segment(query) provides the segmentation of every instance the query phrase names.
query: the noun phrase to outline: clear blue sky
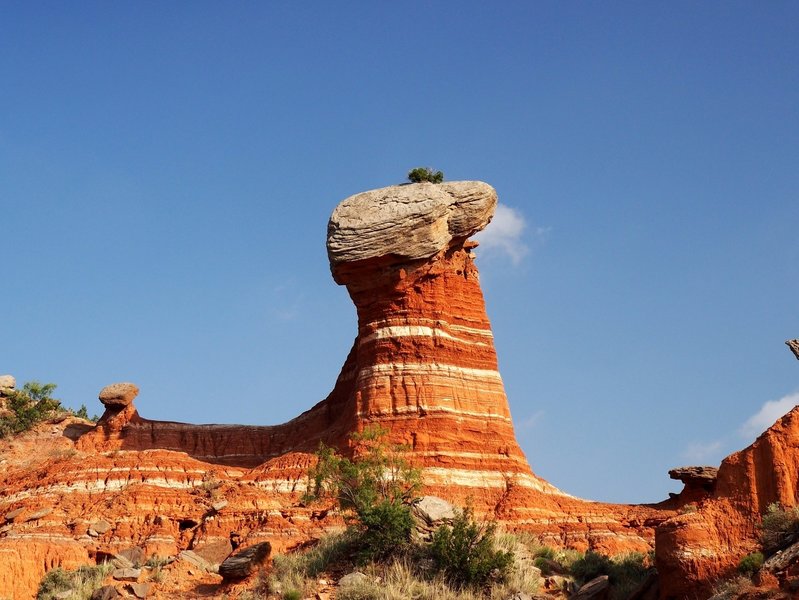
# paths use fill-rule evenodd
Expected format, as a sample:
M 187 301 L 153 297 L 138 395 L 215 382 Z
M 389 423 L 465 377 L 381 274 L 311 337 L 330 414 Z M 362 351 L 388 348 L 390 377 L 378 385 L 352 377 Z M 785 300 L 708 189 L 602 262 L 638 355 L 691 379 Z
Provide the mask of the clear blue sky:
M 5 2 L 0 5 L 0 372 L 56 384 L 64 404 L 100 412 L 97 394 L 105 384 L 130 380 L 140 385 L 139 412 L 150 419 L 271 424 L 293 417 L 328 394 L 356 334 L 355 314 L 346 292 L 330 279 L 325 252 L 326 222 L 336 203 L 355 192 L 400 182 L 412 166 L 433 165 L 451 179 L 481 179 L 494 185 L 510 217 L 477 258 L 518 437 L 535 471 L 571 494 L 607 501 L 655 501 L 680 488 L 665 473 L 679 464 L 711 464 L 753 441 L 752 427 L 799 399 L 799 365 L 782 342 L 799 334 L 799 5 L 795 2 L 437 2 L 190 2 Z

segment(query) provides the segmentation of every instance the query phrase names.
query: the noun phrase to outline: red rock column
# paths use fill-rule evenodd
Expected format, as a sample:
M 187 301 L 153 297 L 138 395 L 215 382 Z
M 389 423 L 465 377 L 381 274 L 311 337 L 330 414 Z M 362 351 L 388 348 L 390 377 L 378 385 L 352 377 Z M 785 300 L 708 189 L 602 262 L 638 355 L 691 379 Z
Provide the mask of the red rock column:
M 435 217 L 437 209 L 426 204 L 439 186 L 403 186 L 365 193 L 370 197 L 345 200 L 355 212 L 350 217 L 354 227 L 362 227 L 361 235 L 351 237 L 360 249 L 371 244 L 369 236 L 384 236 L 371 253 L 359 252 L 351 262 L 329 252 L 335 281 L 346 286 L 358 312 L 358 336 L 350 357 L 352 364 L 341 376 L 354 379 L 350 389 L 360 427 L 376 422 L 389 429 L 394 440 L 411 446 L 414 459 L 425 467 L 425 482 L 451 491 L 450 496 L 461 497 L 506 489 L 510 483 L 557 494 L 556 488 L 534 476 L 517 442 L 501 377 L 472 249 L 478 245 L 466 239 L 490 220 L 496 202 L 492 187 L 474 182 L 455 182 L 477 186 L 472 197 L 482 194 L 488 209 L 482 207 L 477 218 L 463 230 L 451 225 L 469 220 L 469 209 L 456 206 L 444 217 Z M 402 221 L 391 208 L 385 223 L 369 222 L 373 204 L 396 202 L 403 211 L 414 205 L 434 216 L 403 231 Z M 446 234 L 417 252 L 414 246 L 420 237 L 426 239 L 425 227 Z M 436 223 L 436 218 L 448 220 L 447 228 Z

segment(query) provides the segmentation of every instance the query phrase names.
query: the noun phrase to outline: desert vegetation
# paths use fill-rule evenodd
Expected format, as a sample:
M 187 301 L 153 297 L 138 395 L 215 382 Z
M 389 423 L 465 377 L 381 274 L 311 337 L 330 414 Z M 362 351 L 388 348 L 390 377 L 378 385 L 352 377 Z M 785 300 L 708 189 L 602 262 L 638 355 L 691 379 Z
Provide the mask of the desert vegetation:
M 493 523 L 479 521 L 468 507 L 457 511 L 450 523 L 439 526 L 428 541 L 413 535 L 414 525 L 412 510 L 421 482 L 420 474 L 403 459 L 403 448 L 387 443 L 387 431 L 378 427 L 369 427 L 351 437 L 354 455 L 349 459 L 322 445 L 317 454 L 318 463 L 309 471 L 309 491 L 304 500 L 311 502 L 327 497 L 335 499 L 347 525 L 346 531 L 325 537 L 305 551 L 275 557 L 272 571 L 261 580 L 253 596 L 290 600 L 312 596 L 320 579 L 340 581 L 335 596 L 342 600 L 365 600 L 419 598 L 452 600 L 503 599 L 519 593 L 534 594 L 541 589 L 541 575 L 559 577 L 565 592 L 600 575 L 609 575 L 613 599 L 623 599 L 651 571 L 651 557 L 634 553 L 613 559 L 591 552 L 584 554 L 571 550 L 557 550 L 543 545 L 531 535 L 498 534 Z
M 43 384 L 37 381 L 31 381 L 24 384 L 22 389 L 14 390 L 7 397 L 7 410 L 0 415 L 0 438 L 18 434 L 31 429 L 38 423 L 64 415 L 71 415 L 91 421 L 97 421 L 97 416 L 89 417 L 86 407 L 82 405 L 76 412 L 61 405 L 61 401 L 51 396 L 57 386 L 52 383 Z
M 101 586 L 104 578 L 110 573 L 113 568 L 109 563 L 99 565 L 81 567 L 73 571 L 69 571 L 59 568 L 50 570 L 41 581 L 37 595 L 37 600 L 55 600 L 59 598 L 68 598 L 76 600 L 88 600 L 91 596 L 93 591 Z

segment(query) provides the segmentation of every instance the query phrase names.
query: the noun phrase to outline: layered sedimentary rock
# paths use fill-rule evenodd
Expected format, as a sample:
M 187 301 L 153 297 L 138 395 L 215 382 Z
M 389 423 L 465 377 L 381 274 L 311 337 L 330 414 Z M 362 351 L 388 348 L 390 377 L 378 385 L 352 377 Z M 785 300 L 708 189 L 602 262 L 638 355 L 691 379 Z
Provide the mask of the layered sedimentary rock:
M 475 244 L 467 239 L 488 224 L 496 204 L 496 192 L 481 182 L 456 182 L 442 185 L 416 184 L 376 190 L 348 198 L 334 211 L 329 224 L 328 249 L 333 279 L 346 287 L 357 309 L 358 335 L 329 396 L 287 424 L 272 426 L 193 425 L 142 419 L 133 402 L 139 387 L 128 383 L 109 386 L 100 394 L 107 410 L 95 427 L 77 421 L 39 430 L 32 447 L 52 449 L 33 466 L 25 451 L 8 449 L 16 457 L 0 475 L 0 519 L 21 509 L 0 532 L 0 550 L 22 565 L 21 547 L 37 541 L 71 544 L 93 560 L 132 546 L 143 548 L 145 554 L 174 555 L 187 549 L 217 558 L 237 544 L 248 546 L 269 540 L 276 553 L 342 524 L 328 506 L 307 507 L 300 501 L 319 442 L 350 453 L 349 435 L 373 423 L 385 427 L 393 441 L 408 446 L 408 459 L 423 469 L 426 492 L 460 504 L 470 501 L 477 513 L 496 519 L 510 528 L 533 531 L 549 544 L 609 552 L 650 549 L 654 526 L 675 513 L 662 507 L 609 505 L 574 499 L 534 474 L 516 441 L 474 260 Z M 0 576 L 0 596 L 30 597 L 32 589 Z M 43 574 L 45 562 L 26 564 L 32 579 Z M 71 564 L 72 549 L 46 565 Z M 24 520 L 41 509 L 50 509 L 46 517 Z
M 666 600 L 709 596 L 715 580 L 735 574 L 739 559 L 758 548 L 758 526 L 769 505 L 776 502 L 787 507 L 796 505 L 799 491 L 799 406 L 780 419 L 750 446 L 727 457 L 719 467 L 713 494 L 699 505 L 698 510 L 677 516 L 663 523 L 656 529 L 656 561 L 661 580 L 662 597 Z

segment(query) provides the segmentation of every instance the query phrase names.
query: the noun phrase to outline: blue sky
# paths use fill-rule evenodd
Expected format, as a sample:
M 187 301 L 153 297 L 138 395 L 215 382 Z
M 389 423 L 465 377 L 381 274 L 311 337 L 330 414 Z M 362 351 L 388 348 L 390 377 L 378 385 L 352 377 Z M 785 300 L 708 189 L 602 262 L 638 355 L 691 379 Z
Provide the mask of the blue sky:
M 711 464 L 751 442 L 762 425 L 799 402 L 799 366 L 782 342 L 798 335 L 799 5 L 789 2 L 623 2 L 249 3 L 5 3 L 0 8 L 0 253 L 2 267 L 0 373 L 55 383 L 64 404 L 100 412 L 97 394 L 106 383 L 132 380 L 142 388 L 136 405 L 147 418 L 201 422 L 279 424 L 327 395 L 356 333 L 355 313 L 345 291 L 330 279 L 324 245 L 327 219 L 338 201 L 359 191 L 401 182 L 410 167 L 430 164 L 452 179 L 480 179 L 496 187 L 503 207 L 478 253 L 482 282 L 519 440 L 536 472 L 574 495 L 609 501 L 656 501 L 679 489 L 665 471 L 680 464 Z

